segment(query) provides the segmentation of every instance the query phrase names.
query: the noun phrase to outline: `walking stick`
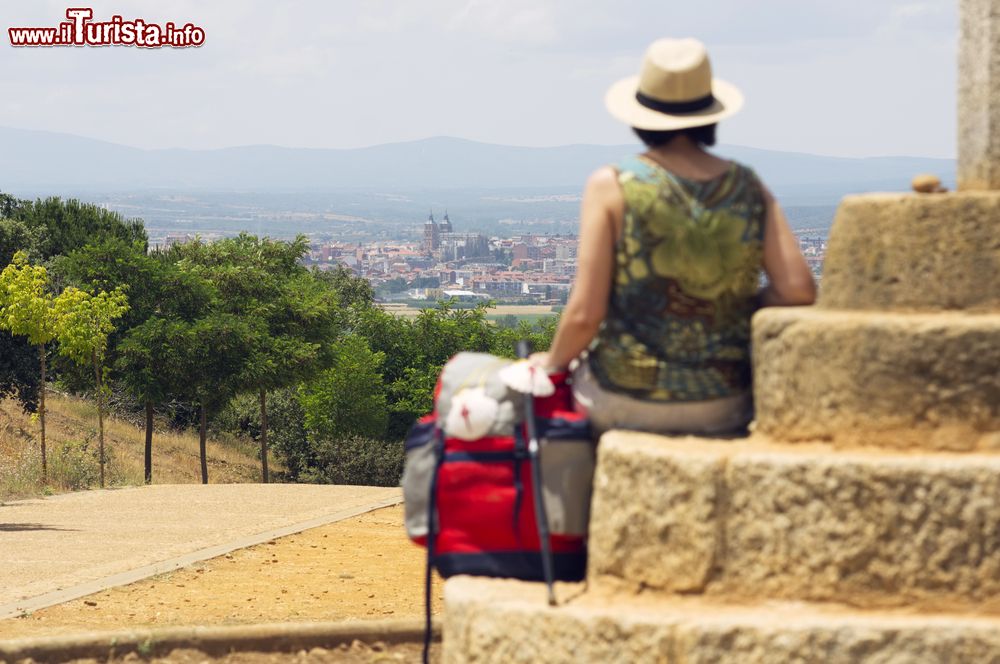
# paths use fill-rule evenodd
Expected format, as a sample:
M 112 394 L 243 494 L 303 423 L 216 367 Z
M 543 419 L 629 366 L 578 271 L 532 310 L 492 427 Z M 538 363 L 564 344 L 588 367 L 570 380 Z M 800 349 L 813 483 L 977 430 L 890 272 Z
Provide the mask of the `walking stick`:
M 534 410 L 534 396 L 529 392 L 524 400 L 524 412 L 525 424 L 528 440 L 528 448 L 534 497 L 535 513 L 540 545 L 544 579 L 547 587 L 549 606 L 557 606 L 554 590 L 554 573 L 548 520 L 544 503 L 543 488 L 540 457 L 540 446 Z M 522 340 L 517 343 L 517 356 L 526 360 L 531 352 L 530 342 Z M 532 370 L 539 370 L 533 366 Z

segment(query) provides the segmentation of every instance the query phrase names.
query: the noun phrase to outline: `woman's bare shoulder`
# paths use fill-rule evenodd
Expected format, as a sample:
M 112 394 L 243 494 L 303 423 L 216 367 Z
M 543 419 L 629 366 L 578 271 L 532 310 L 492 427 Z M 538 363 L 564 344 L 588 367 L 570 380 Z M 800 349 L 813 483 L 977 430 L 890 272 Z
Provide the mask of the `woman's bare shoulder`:
M 589 218 L 599 218 L 609 221 L 614 235 L 618 235 L 621 229 L 625 203 L 618 172 L 613 166 L 604 166 L 596 170 L 588 177 L 583 196 L 582 208 L 583 232 L 592 225 L 584 221 Z
M 601 167 L 591 173 L 586 182 L 586 188 L 589 190 L 593 189 L 598 190 L 612 187 L 617 188 L 618 182 L 618 171 L 611 165 Z

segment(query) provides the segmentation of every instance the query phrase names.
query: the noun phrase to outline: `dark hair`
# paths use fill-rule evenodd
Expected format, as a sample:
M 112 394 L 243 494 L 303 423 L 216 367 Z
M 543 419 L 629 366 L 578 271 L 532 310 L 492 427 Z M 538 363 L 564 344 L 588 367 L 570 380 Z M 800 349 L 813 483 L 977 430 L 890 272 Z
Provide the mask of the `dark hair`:
M 663 146 L 667 144 L 675 138 L 682 135 L 686 136 L 696 143 L 705 146 L 713 146 L 716 142 L 716 124 L 701 126 L 676 130 L 647 130 L 633 127 L 633 131 L 647 147 L 652 148 Z

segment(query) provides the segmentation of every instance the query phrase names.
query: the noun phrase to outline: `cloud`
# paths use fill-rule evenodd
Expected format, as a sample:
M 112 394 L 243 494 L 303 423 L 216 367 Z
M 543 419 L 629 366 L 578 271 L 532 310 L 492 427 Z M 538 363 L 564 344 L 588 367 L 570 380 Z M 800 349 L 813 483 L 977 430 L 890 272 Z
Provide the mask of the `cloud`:
M 522 145 L 629 141 L 628 132 L 606 116 L 601 100 L 609 83 L 636 70 L 647 43 L 663 35 L 697 36 L 708 44 L 718 74 L 737 83 L 748 92 L 748 109 L 723 130 L 724 140 L 765 147 L 845 154 L 900 152 L 940 155 L 953 151 L 954 62 L 957 27 L 956 0 L 842 0 L 836 4 L 790 0 L 703 0 L 699 3 L 656 0 L 366 0 L 351 2 L 311 0 L 171 0 L 93 0 L 94 14 L 194 22 L 207 30 L 206 46 L 188 51 L 142 51 L 138 49 L 12 49 L 0 38 L 0 88 L 17 91 L 18 103 L 0 99 L 0 125 L 73 132 L 145 147 L 211 147 L 255 143 L 324 147 L 361 145 L 444 134 Z M 68 5 L 52 0 L 4 0 L 5 25 L 56 25 Z
M 957 39 L 958 25 L 958 16 L 954 6 L 957 3 L 940 0 L 932 1 L 928 0 L 919 2 L 901 2 L 893 5 L 891 13 L 880 27 L 880 31 L 885 34 L 908 34 L 947 33 Z
M 468 0 L 446 23 L 447 29 L 453 32 L 465 32 L 483 36 L 506 43 L 547 44 L 555 43 L 559 35 L 555 21 L 553 5 L 542 0 L 508 0 L 504 2 L 497 2 L 493 0 Z

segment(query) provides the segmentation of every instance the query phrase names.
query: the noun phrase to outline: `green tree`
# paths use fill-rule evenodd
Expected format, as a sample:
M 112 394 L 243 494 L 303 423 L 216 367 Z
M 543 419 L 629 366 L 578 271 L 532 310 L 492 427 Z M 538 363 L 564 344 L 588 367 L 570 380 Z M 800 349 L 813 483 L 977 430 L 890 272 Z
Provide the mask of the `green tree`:
M 108 237 L 117 237 L 129 242 L 138 242 L 145 248 L 146 236 L 141 220 L 124 220 L 120 215 L 93 205 L 53 198 L 34 201 L 20 200 L 7 194 L 0 194 L 0 266 L 8 265 L 16 251 L 26 251 L 29 262 L 36 265 Z M 0 332 L 0 394 L 16 396 L 26 411 L 40 411 L 40 396 L 44 394 L 34 360 L 29 360 L 38 350 L 22 337 Z M 53 271 L 48 274 L 57 292 L 62 283 L 60 273 Z
M 7 397 L 15 397 L 26 412 L 34 412 L 38 410 L 39 378 L 37 350 L 24 338 L 11 334 L 0 327 L 0 399 Z M 21 221 L 9 217 L 24 203 L 6 194 L 0 194 L 0 267 L 10 264 L 16 251 L 24 251 L 29 259 L 35 254 L 40 234 Z
M 357 276 L 347 267 L 340 265 L 331 270 L 323 270 L 313 269 L 312 274 L 320 281 L 332 288 L 338 295 L 339 303 L 342 308 L 351 308 L 364 309 L 372 306 L 375 299 L 375 294 L 368 280 Z
M 388 387 L 390 419 L 389 428 L 389 439 L 401 439 L 417 418 L 433 410 L 433 395 L 438 377 L 443 366 L 431 365 L 419 365 L 406 368 L 402 376 L 393 381 Z
M 195 242 L 184 246 L 182 253 L 191 270 L 211 281 L 219 291 L 218 307 L 220 311 L 240 316 L 251 322 L 254 353 L 248 357 L 242 372 L 244 383 L 238 390 L 253 390 L 259 401 L 262 481 L 269 482 L 267 392 L 295 385 L 314 375 L 332 359 L 327 351 L 343 326 L 339 303 L 340 295 L 302 266 L 299 260 L 307 253 L 308 243 L 303 235 L 289 243 L 243 234 L 236 237 L 209 244 Z
M 69 287 L 56 298 L 54 304 L 59 351 L 81 365 L 89 364 L 93 367 L 98 416 L 100 483 L 102 489 L 105 485 L 104 405 L 105 397 L 104 363 L 109 335 L 115 330 L 114 321 L 123 316 L 128 309 L 128 299 L 119 288 L 109 293 L 104 290 L 92 295 L 75 287 Z
M 41 241 L 41 231 L 30 227 L 21 220 L 0 217 L 0 264 L 8 265 L 17 251 L 25 251 L 30 260 L 32 255 L 37 253 L 37 248 Z
M 372 352 L 364 338 L 356 335 L 347 335 L 337 346 L 332 366 L 300 389 L 300 398 L 304 413 L 306 428 L 313 440 L 331 440 L 352 434 L 372 438 L 379 438 L 385 434 L 387 419 L 386 397 L 383 388 L 380 370 L 385 356 L 381 353 Z
M 41 436 L 42 482 L 47 482 L 46 437 L 45 422 L 46 345 L 56 337 L 57 314 L 55 310 L 53 297 L 49 289 L 49 280 L 46 268 L 39 266 L 33 266 L 28 262 L 26 253 L 20 251 L 14 254 L 13 261 L 0 274 L 0 327 L 14 335 L 26 337 L 30 344 L 37 347 L 40 366 L 39 401 L 39 412 Z
M 387 281 L 379 286 L 378 290 L 382 293 L 389 294 L 394 294 L 404 292 L 407 290 L 408 286 L 406 280 L 400 277 L 396 277 Z
M 250 358 L 257 354 L 260 334 L 241 316 L 215 311 L 192 323 L 173 351 L 179 354 L 179 374 L 186 376 L 182 394 L 196 402 L 199 407 L 199 440 L 202 482 L 208 484 L 207 451 L 207 438 L 208 418 L 224 406 L 232 397 L 243 389 L 247 382 L 246 373 Z
M 421 360 L 421 351 L 411 320 L 388 313 L 376 307 L 369 307 L 359 311 L 353 328 L 355 332 L 366 339 L 372 350 L 383 353 L 385 358 L 383 365 L 382 374 L 387 385 L 404 375 L 407 368 Z
M 152 481 L 153 422 L 155 410 L 183 386 L 183 376 L 179 376 L 174 344 L 193 320 L 206 314 L 216 292 L 206 280 L 182 270 L 176 264 L 176 257 L 167 252 L 147 254 L 144 243 L 113 236 L 105 236 L 54 261 L 54 268 L 66 282 L 74 284 L 92 292 L 124 288 L 129 294 L 129 310 L 119 322 L 108 343 L 108 364 L 111 368 L 111 378 L 143 407 L 145 419 L 144 472 L 146 484 Z
M 254 359 L 249 379 L 258 392 L 260 402 L 262 478 L 265 483 L 269 482 L 267 461 L 268 445 L 267 392 L 295 385 L 313 376 L 333 361 L 330 351 L 341 327 L 341 319 L 336 294 L 324 284 L 305 272 L 292 277 L 288 276 L 280 281 L 277 294 L 264 316 L 265 327 L 261 330 L 260 350 Z
M 507 314 L 497 318 L 496 323 L 497 327 L 501 329 L 516 329 L 519 321 L 517 317 L 512 314 Z
M 146 320 L 163 306 L 165 272 L 169 267 L 169 261 L 160 256 L 147 254 L 145 242 L 113 236 L 102 236 L 90 243 L 57 257 L 53 260 L 52 271 L 64 282 L 90 292 L 111 292 L 117 289 L 124 289 L 128 292 L 129 308 L 119 324 L 119 329 L 128 329 Z
M 440 287 L 440 280 L 436 277 L 416 277 L 409 285 L 410 288 L 430 288 L 432 289 Z
M 127 391 L 143 405 L 145 424 L 144 451 L 144 482 L 149 485 L 152 481 L 153 420 L 156 406 L 166 402 L 172 395 L 183 393 L 186 388 L 186 371 L 191 367 L 182 356 L 188 346 L 192 326 L 191 322 L 172 317 L 154 316 L 129 330 L 118 345 L 115 369 Z
M 13 217 L 15 213 L 25 205 L 27 204 L 27 201 L 20 200 L 11 195 L 0 192 L 0 219 Z
M 0 327 L 0 399 L 8 397 L 15 398 L 25 412 L 36 412 L 38 408 L 39 384 L 38 357 L 35 350 L 25 339 L 16 336 Z
M 437 308 L 423 310 L 413 322 L 418 338 L 425 340 L 425 352 L 429 366 L 441 366 L 456 353 L 463 351 L 488 352 L 495 328 L 486 320 L 487 304 L 481 304 L 469 309 L 456 309 L 454 300 L 441 301 Z
M 555 315 L 542 318 L 533 324 L 523 319 L 517 321 L 513 327 L 499 326 L 491 340 L 490 352 L 500 356 L 514 358 L 516 343 L 521 340 L 527 340 L 534 351 L 547 351 L 550 347 L 558 325 L 559 317 Z
M 364 311 L 358 318 L 355 331 L 367 340 L 372 350 L 385 354 L 382 375 L 387 388 L 389 416 L 387 437 L 392 440 L 400 439 L 416 418 L 431 410 L 434 385 L 444 364 L 455 354 L 461 351 L 490 351 L 496 328 L 486 320 L 486 304 L 466 309 L 455 309 L 453 300 L 439 302 L 437 307 L 424 309 L 415 319 L 404 319 L 374 308 Z
M 137 219 L 127 220 L 119 214 L 89 203 L 83 203 L 76 199 L 62 200 L 56 196 L 29 202 L 22 202 L 13 209 L 10 216 L 25 223 L 29 227 L 39 233 L 40 239 L 38 250 L 44 259 L 68 254 L 74 250 L 106 237 L 115 237 L 130 242 L 147 243 L 147 236 L 142 221 Z
M 152 482 L 152 439 L 154 408 L 173 397 L 192 401 L 198 408 L 202 482 L 207 483 L 207 420 L 230 396 L 235 381 L 242 377 L 245 356 L 251 351 L 247 324 L 231 316 L 220 316 L 218 288 L 206 277 L 203 266 L 190 260 L 191 249 L 184 245 L 146 256 L 137 242 L 113 239 L 75 253 L 59 264 L 67 274 L 90 283 L 113 283 L 130 280 L 145 292 L 137 299 L 131 317 L 135 325 L 124 331 L 115 348 L 114 367 L 127 391 L 144 405 L 146 425 L 145 450 L 145 482 Z M 194 242 L 195 255 L 202 250 L 202 243 Z M 212 353 L 213 344 L 218 346 L 219 353 Z M 111 265 L 110 269 L 102 269 L 101 264 Z M 225 269 L 225 258 L 218 264 Z

